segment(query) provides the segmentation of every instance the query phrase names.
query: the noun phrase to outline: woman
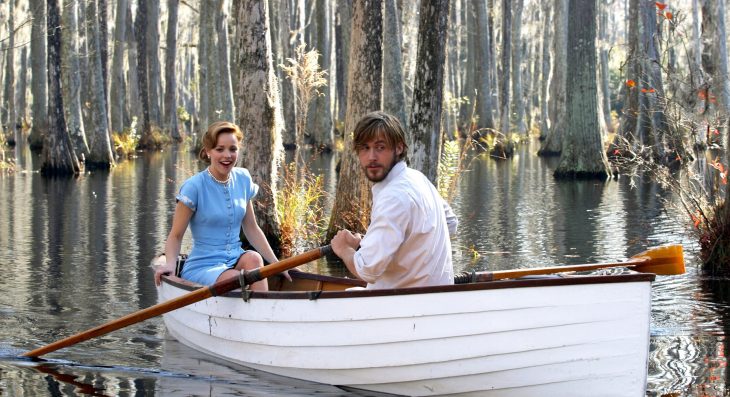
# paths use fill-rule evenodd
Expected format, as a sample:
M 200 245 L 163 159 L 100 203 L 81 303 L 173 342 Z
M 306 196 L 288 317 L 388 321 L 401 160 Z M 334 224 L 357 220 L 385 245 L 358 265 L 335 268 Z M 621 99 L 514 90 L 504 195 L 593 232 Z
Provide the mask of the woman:
M 253 182 L 247 169 L 235 166 L 238 159 L 239 147 L 243 134 L 238 126 L 229 122 L 217 122 L 209 126 L 203 138 L 199 158 L 209 164 L 207 168 L 186 180 L 179 191 L 171 229 L 165 245 L 165 264 L 155 269 L 154 280 L 159 287 L 162 275 L 170 274 L 174 271 L 184 234 L 189 224 L 192 234 L 193 246 L 182 271 L 181 277 L 207 286 L 230 277 L 237 277 L 241 270 L 255 270 L 263 265 L 263 258 L 272 263 L 278 260 L 257 223 L 251 201 L 260 188 Z M 240 225 L 249 242 L 259 252 L 242 250 L 239 234 Z M 268 284 L 265 279 L 250 285 L 251 290 L 268 291 Z

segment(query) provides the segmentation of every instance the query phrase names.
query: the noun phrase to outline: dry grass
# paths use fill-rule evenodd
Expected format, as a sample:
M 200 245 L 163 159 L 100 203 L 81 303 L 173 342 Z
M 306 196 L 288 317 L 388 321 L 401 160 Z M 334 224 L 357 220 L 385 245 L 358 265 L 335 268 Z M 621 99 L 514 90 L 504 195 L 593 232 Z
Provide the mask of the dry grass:
M 306 171 L 302 173 L 300 169 L 300 178 L 298 178 L 294 163 L 290 163 L 285 169 L 282 187 L 278 190 L 276 195 L 277 215 L 281 230 L 282 256 L 287 257 L 303 251 L 316 245 L 323 240 L 327 227 L 328 219 L 323 208 L 324 194 L 323 179 L 321 175 L 316 176 Z
M 730 216 L 726 213 L 725 196 L 728 167 L 717 159 L 707 161 L 704 170 L 697 170 L 691 164 L 678 156 L 678 162 L 671 167 L 655 160 L 651 148 L 631 143 L 617 135 L 614 143 L 616 150 L 621 156 L 613 157 L 612 161 L 624 176 L 631 178 L 631 185 L 635 186 L 642 177 L 647 177 L 658 182 L 663 188 L 672 192 L 677 201 L 665 200 L 667 206 L 676 209 L 676 213 L 683 214 L 687 217 L 681 220 L 700 243 L 700 251 L 699 256 L 706 272 L 715 275 L 730 275 L 730 225 L 726 223 Z
M 15 163 L 10 159 L 6 159 L 5 154 L 5 148 L 7 143 L 5 135 L 0 131 L 0 174 L 10 174 L 15 172 Z
M 114 132 L 112 134 L 113 146 L 115 151 L 120 157 L 129 158 L 134 157 L 139 141 L 140 137 L 137 131 L 137 119 L 134 117 L 130 126 L 120 133 Z
M 327 85 L 327 81 L 324 76 L 328 73 L 322 70 L 317 60 L 320 54 L 314 49 L 307 51 L 306 44 L 302 43 L 295 50 L 295 58 L 287 58 L 287 64 L 279 65 L 291 81 L 292 81 L 296 88 L 295 92 L 298 109 L 304 109 L 304 111 L 297 111 L 295 123 L 296 140 L 297 148 L 300 149 L 303 144 L 303 138 L 306 131 L 308 110 L 311 102 L 316 96 L 322 95 L 318 89 Z

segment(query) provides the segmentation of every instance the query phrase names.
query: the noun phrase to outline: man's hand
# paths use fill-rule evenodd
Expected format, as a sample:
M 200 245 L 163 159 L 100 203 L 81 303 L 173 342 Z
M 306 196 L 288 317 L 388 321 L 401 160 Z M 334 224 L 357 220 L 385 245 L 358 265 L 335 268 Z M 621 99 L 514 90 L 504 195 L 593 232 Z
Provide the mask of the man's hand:
M 340 230 L 335 236 L 330 243 L 333 250 L 337 256 L 343 259 L 348 254 L 352 254 L 356 251 L 359 246 L 360 242 L 362 238 L 360 234 L 354 234 L 347 230 Z
M 331 246 L 336 255 L 341 259 L 352 274 L 359 278 L 359 276 L 354 265 L 354 255 L 360 244 L 362 237 L 360 234 L 354 234 L 347 230 L 340 230 L 335 236 L 330 243 Z

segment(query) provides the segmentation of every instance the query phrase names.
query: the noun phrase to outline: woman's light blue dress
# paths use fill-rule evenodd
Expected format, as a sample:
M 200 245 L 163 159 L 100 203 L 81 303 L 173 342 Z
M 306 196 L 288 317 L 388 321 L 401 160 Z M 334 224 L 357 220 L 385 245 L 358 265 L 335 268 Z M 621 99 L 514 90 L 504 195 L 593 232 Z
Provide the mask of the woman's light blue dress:
M 181 276 L 188 280 L 205 285 L 212 285 L 223 271 L 234 267 L 241 255 L 245 252 L 242 248 L 239 232 L 246 212 L 247 204 L 257 193 L 259 188 L 252 180 L 249 171 L 244 168 L 236 167 L 231 170 L 229 182 L 222 184 L 213 179 L 205 169 L 186 180 L 181 187 L 176 199 L 191 209 L 193 213 L 189 225 L 192 236 L 193 246 L 183 268 Z

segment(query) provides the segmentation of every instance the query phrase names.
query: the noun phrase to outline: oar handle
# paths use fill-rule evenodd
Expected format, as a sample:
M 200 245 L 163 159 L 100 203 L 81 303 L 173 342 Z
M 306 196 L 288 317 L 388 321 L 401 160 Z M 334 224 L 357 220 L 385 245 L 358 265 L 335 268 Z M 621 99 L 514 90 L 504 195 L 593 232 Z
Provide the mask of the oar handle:
M 21 356 L 30 357 L 38 357 L 49 353 L 111 332 L 119 329 L 206 299 L 213 296 L 218 296 L 242 286 L 238 277 L 232 277 L 206 287 L 201 288 L 173 299 L 127 315 L 118 319 L 25 353 Z M 295 256 L 258 269 L 254 271 L 244 273 L 244 278 L 247 285 L 317 259 L 331 252 L 331 246 L 326 246 L 316 248 Z
M 320 258 L 330 254 L 333 252 L 330 245 L 326 245 L 321 247 L 310 250 L 294 257 L 288 258 L 265 266 L 252 271 L 245 271 L 243 276 L 245 281 L 245 285 L 250 285 L 258 281 L 294 268 L 300 265 Z

